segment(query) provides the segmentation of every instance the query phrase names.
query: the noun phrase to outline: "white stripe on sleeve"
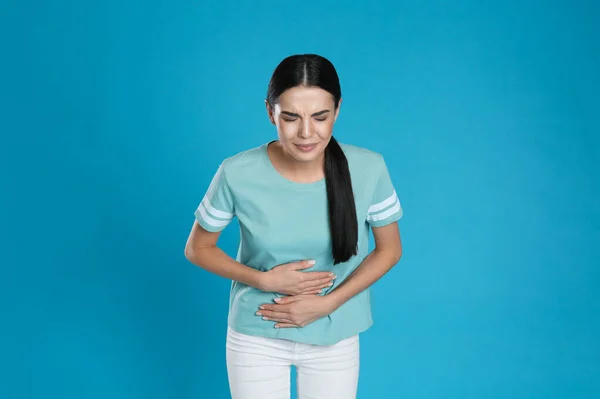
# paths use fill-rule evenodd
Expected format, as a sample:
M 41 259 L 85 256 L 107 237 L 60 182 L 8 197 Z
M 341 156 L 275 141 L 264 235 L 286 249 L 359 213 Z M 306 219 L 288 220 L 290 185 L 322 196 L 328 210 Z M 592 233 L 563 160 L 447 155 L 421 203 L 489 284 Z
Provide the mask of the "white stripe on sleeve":
M 388 218 L 392 216 L 401 211 L 401 206 L 399 201 L 396 201 L 396 204 L 392 207 L 387 210 L 387 211 L 374 215 L 370 215 L 368 216 L 368 220 L 373 221 L 380 221 Z
M 223 219 L 233 219 L 233 214 L 219 210 L 213 207 L 210 203 L 207 196 L 205 196 L 202 202 L 202 203 L 204 207 L 212 216 Z
M 208 215 L 208 214 L 205 209 L 205 205 L 203 201 L 198 208 L 198 210 L 203 220 L 208 224 L 212 226 L 217 228 L 227 226 L 230 222 L 230 220 L 217 220 Z
M 395 203 L 397 199 L 397 194 L 395 190 L 394 190 L 391 196 L 379 203 L 373 205 L 368 209 L 368 213 L 371 214 L 375 213 L 382 210 Z

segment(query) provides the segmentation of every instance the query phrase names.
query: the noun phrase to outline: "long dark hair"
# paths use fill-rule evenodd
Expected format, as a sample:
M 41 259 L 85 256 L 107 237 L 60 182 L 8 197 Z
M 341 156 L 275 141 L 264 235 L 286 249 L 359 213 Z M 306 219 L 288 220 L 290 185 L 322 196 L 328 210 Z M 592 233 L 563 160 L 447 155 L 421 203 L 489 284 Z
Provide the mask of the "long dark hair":
M 347 159 L 341 147 L 335 138 L 332 136 L 325 152 L 324 168 L 328 200 L 329 222 L 332 245 L 334 264 L 345 262 L 357 253 L 358 225 L 355 202 Z M 337 72 L 332 63 L 324 57 L 313 54 L 303 54 L 290 56 L 281 61 L 272 74 L 267 93 L 267 101 L 272 108 L 277 102 L 281 94 L 288 89 L 298 86 L 319 87 L 333 95 L 335 103 L 335 109 L 337 110 L 341 97 L 341 89 Z

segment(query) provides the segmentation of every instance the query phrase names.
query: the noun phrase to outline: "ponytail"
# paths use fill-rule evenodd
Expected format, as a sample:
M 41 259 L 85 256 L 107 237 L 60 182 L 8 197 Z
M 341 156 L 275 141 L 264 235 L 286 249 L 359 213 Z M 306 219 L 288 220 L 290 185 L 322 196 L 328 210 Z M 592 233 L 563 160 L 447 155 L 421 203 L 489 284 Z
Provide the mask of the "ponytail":
M 347 261 L 358 252 L 357 246 L 358 238 L 358 223 L 355 202 L 347 159 L 342 149 L 337 141 L 332 136 L 325 151 L 324 164 L 329 216 L 329 222 L 334 264 L 341 263 Z M 266 101 L 272 106 L 277 102 L 281 94 L 292 87 L 318 87 L 332 94 L 336 109 L 339 105 L 341 97 L 341 89 L 338 75 L 334 66 L 327 58 L 314 54 L 299 54 L 287 57 L 275 68 L 268 86 Z
M 328 204 L 330 232 L 331 236 L 334 264 L 342 263 L 348 260 L 357 253 L 358 231 L 358 225 L 355 202 L 347 159 L 341 147 L 335 138 L 331 137 L 330 141 L 325 150 L 325 156 L 324 165 Z

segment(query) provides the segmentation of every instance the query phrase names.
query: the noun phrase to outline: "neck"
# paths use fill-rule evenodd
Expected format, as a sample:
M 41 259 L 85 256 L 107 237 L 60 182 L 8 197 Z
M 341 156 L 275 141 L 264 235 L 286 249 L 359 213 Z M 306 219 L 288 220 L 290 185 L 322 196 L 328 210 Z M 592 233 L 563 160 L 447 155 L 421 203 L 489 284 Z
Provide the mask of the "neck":
M 272 162 L 282 175 L 291 180 L 301 183 L 309 183 L 321 180 L 324 176 L 324 152 L 318 158 L 310 162 L 300 162 L 295 159 L 283 149 L 280 142 L 276 141 L 269 146 L 272 150 Z

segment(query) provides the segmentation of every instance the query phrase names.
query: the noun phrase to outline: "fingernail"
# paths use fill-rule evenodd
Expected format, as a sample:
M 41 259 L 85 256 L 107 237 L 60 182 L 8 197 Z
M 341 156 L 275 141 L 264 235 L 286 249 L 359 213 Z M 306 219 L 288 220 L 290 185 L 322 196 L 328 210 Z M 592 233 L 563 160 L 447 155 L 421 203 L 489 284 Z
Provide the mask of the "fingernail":
M 310 265 L 314 265 L 316 263 L 315 260 L 309 260 L 308 263 Z
M 264 306 L 260 305 L 262 306 L 259 306 L 259 309 L 264 310 Z
M 334 273 L 333 272 L 328 275 L 330 276 L 334 276 Z
M 261 319 L 265 320 L 268 320 L 268 317 L 264 317 Z
M 275 302 L 279 302 L 282 300 L 279 298 L 275 298 L 274 300 Z M 265 309 L 263 308 L 261 307 L 261 309 Z
M 257 314 L 256 315 L 260 316 L 263 314 L 259 311 L 255 313 Z
M 327 285 L 330 286 L 331 286 L 335 283 L 332 282 Z

